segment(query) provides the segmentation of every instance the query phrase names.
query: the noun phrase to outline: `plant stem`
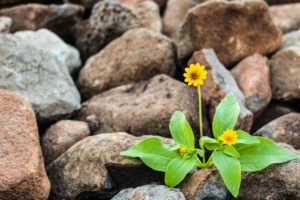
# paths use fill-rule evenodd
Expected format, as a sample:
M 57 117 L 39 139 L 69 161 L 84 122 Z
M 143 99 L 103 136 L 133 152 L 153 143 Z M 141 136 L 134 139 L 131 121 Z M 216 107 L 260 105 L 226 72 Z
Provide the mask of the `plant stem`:
M 203 135 L 203 131 L 202 122 L 202 103 L 201 90 L 199 85 L 198 87 L 198 95 L 199 109 L 199 118 L 200 132 L 200 139 Z

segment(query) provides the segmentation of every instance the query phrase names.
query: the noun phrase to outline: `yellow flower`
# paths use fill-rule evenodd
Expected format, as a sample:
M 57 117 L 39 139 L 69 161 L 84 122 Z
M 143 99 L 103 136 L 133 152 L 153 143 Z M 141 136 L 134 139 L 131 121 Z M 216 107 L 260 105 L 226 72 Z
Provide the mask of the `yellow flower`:
M 218 138 L 226 144 L 231 145 L 236 143 L 238 135 L 237 137 L 237 135 L 236 131 L 235 131 L 232 129 L 227 129 L 227 130 L 223 132 L 221 136 Z
M 187 148 L 184 146 L 183 146 L 179 149 L 179 153 L 182 155 L 183 155 L 187 152 Z
M 198 63 L 194 64 L 192 64 L 188 67 L 190 68 L 185 68 L 186 73 L 185 73 L 182 75 L 186 78 L 185 79 L 184 81 L 188 83 L 189 86 L 192 85 L 196 87 L 199 86 L 203 85 L 203 81 L 206 79 L 207 71 L 205 70 L 205 66 L 202 66 Z

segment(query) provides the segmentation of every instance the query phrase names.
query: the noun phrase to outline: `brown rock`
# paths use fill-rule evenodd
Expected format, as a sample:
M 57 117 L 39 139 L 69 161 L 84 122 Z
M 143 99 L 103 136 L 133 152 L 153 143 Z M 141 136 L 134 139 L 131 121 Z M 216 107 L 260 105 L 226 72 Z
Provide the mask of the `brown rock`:
M 300 11 L 299 13 L 300 7 L 300 3 L 295 3 L 291 4 L 279 5 L 271 6 L 270 9 L 270 13 L 273 21 L 276 26 L 284 33 L 294 30 L 300 29 Z
M 300 47 L 293 46 L 282 50 L 273 56 L 270 62 L 271 70 L 271 85 L 273 97 L 274 99 L 287 101 L 300 99 Z
M 77 142 L 83 139 L 88 136 L 89 136 L 90 132 L 88 125 L 86 122 L 71 120 L 62 120 L 51 126 L 46 132 L 42 139 L 42 148 L 46 163 L 49 164 L 53 161 L 73 145 Z
M 259 54 L 254 54 L 254 55 L 247 57 L 240 62 L 232 71 L 232 73 L 239 87 L 243 93 L 245 97 L 246 103 L 246 107 L 257 117 L 264 110 L 271 100 L 272 96 L 270 84 L 270 72 L 267 58 L 262 56 Z
M 10 30 L 12 23 L 12 19 L 9 17 L 8 17 L 2 16 L 4 17 L 0 17 L 0 33 L 9 33 L 10 31 Z
M 168 74 L 172 76 L 174 75 L 176 65 L 175 62 L 175 46 L 171 41 L 171 40 L 161 34 L 155 33 L 146 29 L 134 29 L 127 32 L 119 38 L 110 43 L 110 44 L 97 54 L 89 59 L 81 71 L 79 77 L 79 82 L 82 94 L 87 98 L 100 93 L 111 88 L 122 85 L 135 82 L 153 77 L 155 75 L 162 73 Z
M 39 141 L 38 129 L 34 112 L 29 101 L 24 97 L 16 93 L 0 89 L 0 151 L 0 200 L 46 200 L 48 197 L 50 186 L 49 181 L 45 172 L 42 154 Z
M 267 54 L 271 53 L 280 47 L 281 41 L 281 33 L 272 22 L 272 20 L 269 13 L 267 4 L 260 0 L 232 1 L 217 0 L 215 1 L 209 1 L 198 5 L 190 9 L 180 27 L 177 41 L 179 58 L 182 59 L 187 57 L 195 51 L 205 48 L 213 48 L 223 64 L 227 66 L 239 61 L 243 58 L 254 53 Z
M 251 130 L 253 119 L 253 114 L 246 108 L 245 103 L 245 98 L 234 79 L 230 72 L 220 63 L 216 55 L 212 49 L 206 49 L 199 51 L 195 52 L 189 62 L 189 64 L 194 63 L 200 63 L 203 65 L 205 65 L 208 72 L 207 77 L 202 88 L 202 95 L 209 113 L 210 114 L 210 118 L 212 121 L 215 111 L 216 107 L 227 94 L 232 93 L 236 96 L 240 106 L 240 113 L 239 118 L 237 124 L 237 128 L 247 131 Z

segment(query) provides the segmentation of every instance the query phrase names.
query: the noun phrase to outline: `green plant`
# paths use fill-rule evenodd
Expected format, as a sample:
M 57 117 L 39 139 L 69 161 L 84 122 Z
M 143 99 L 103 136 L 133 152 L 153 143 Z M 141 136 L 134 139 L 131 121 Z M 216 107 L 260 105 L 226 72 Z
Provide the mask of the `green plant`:
M 199 101 L 200 135 L 199 148 L 195 148 L 195 140 L 193 131 L 183 113 L 177 111 L 172 116 L 169 126 L 171 135 L 176 144 L 164 144 L 159 137 L 149 137 L 132 146 L 132 147 L 120 154 L 124 156 L 140 158 L 146 165 L 155 170 L 165 172 L 165 183 L 167 186 L 174 187 L 180 183 L 190 171 L 196 168 L 206 168 L 214 166 L 217 168 L 226 186 L 234 197 L 238 196 L 241 180 L 241 172 L 253 172 L 261 170 L 275 163 L 281 163 L 298 158 L 298 155 L 287 150 L 279 146 L 271 140 L 261 137 L 251 135 L 241 130 L 234 130 L 239 115 L 240 109 L 238 102 L 233 94 L 228 94 L 220 103 L 216 109 L 212 124 L 213 138 L 202 135 L 201 95 L 200 85 L 202 85 L 206 75 L 198 76 L 191 73 L 202 73 L 206 70 L 198 70 L 200 65 L 197 64 L 189 68 L 192 70 L 185 70 L 190 74 L 184 76 L 194 78 L 193 80 L 189 79 L 184 80 L 190 84 L 198 87 Z M 210 156 L 206 161 L 205 156 L 206 152 L 211 152 Z M 202 82 L 198 80 L 201 78 Z

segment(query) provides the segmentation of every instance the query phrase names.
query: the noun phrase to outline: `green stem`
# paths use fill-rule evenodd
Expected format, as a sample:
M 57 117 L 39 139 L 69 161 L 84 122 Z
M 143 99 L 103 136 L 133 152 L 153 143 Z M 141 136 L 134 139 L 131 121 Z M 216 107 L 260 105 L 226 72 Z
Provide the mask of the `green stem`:
M 206 165 L 202 163 L 198 157 L 198 155 L 196 158 L 197 162 L 197 166 L 200 168 L 206 168 L 204 166 Z
M 201 90 L 199 85 L 198 87 L 198 95 L 199 109 L 199 118 L 200 132 L 200 139 L 203 135 L 203 131 L 202 122 L 202 103 Z

